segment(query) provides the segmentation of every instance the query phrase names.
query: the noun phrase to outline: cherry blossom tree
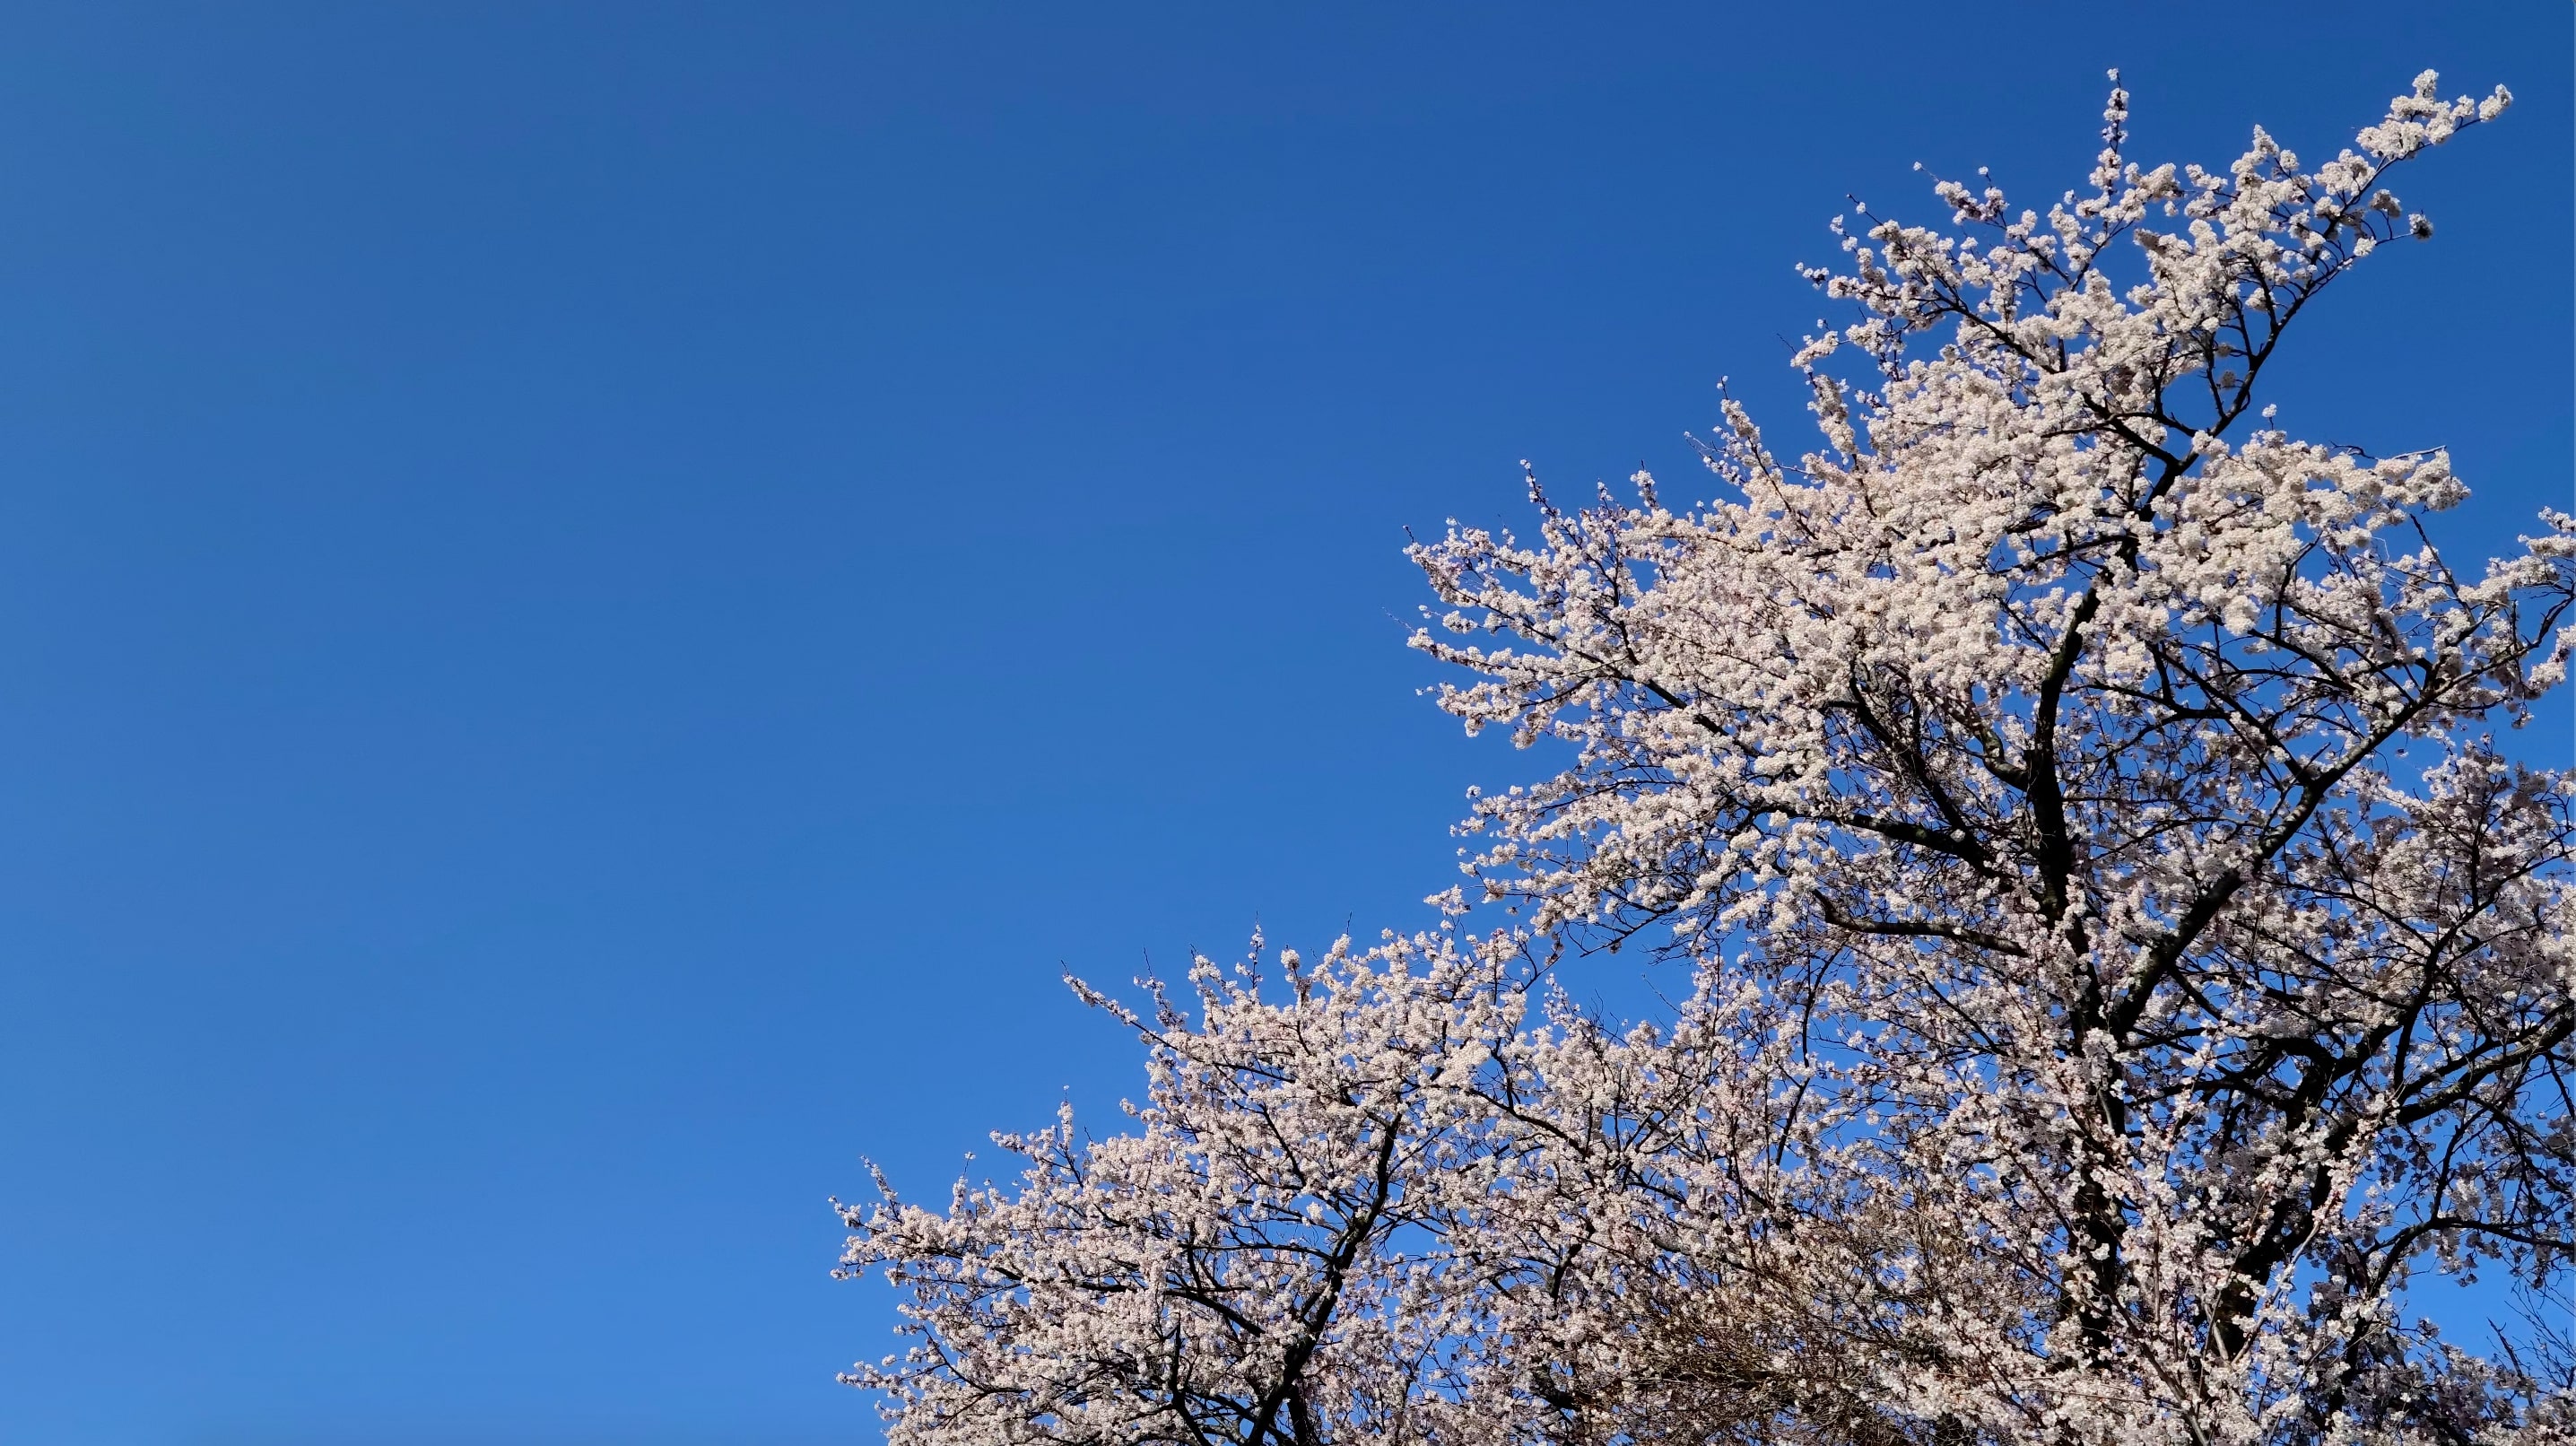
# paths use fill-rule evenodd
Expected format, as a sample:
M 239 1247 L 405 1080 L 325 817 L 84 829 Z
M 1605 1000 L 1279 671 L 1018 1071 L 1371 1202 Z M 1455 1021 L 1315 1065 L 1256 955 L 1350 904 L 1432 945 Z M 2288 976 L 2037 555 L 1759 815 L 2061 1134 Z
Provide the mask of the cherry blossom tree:
M 2497 750 L 2567 670 L 2576 520 L 2549 512 L 2517 556 L 2463 571 L 2433 545 L 2430 520 L 2465 494 L 2441 451 L 2378 456 L 2293 440 L 2257 388 L 2295 318 L 2350 265 L 2429 226 L 2382 186 L 2388 170 L 2503 110 L 2508 96 L 2443 101 L 2428 72 L 2349 148 L 2311 169 L 2263 133 L 2225 170 L 2132 164 L 2116 87 L 2087 188 L 2034 212 L 1987 183 L 1935 182 L 1946 226 L 1845 219 L 1842 264 L 1806 274 L 1855 316 L 1799 351 L 1822 445 L 1789 460 L 1731 399 L 1706 456 L 1719 496 L 1676 509 L 1648 476 L 1569 511 L 1534 483 L 1531 539 L 1460 527 L 1412 550 L 1444 607 L 1415 643 L 1472 676 L 1439 697 L 1469 727 L 1570 746 L 1563 772 L 1473 801 L 1469 873 L 1509 924 L 1479 936 L 1460 890 L 1439 930 L 1264 970 L 1194 967 L 1195 1008 L 1111 1009 L 1145 1041 L 1150 1087 L 1128 1134 L 998 1136 L 1026 1173 L 925 1210 L 895 1198 L 847 1210 L 850 1273 L 882 1267 L 905 1293 L 916 1347 L 849 1378 L 884 1391 L 896 1441 L 1261 1442 L 2382 1443 L 2576 1440 L 2563 1339 L 2464 1349 L 2409 1314 L 2410 1280 L 2498 1271 L 2545 1297 L 2576 1251 L 2576 951 L 2566 928 L 2576 780 Z M 1580 953 L 1635 945 L 1689 960 L 1696 985 L 1666 1018 L 1624 1025 L 1574 1008 L 1553 981 Z

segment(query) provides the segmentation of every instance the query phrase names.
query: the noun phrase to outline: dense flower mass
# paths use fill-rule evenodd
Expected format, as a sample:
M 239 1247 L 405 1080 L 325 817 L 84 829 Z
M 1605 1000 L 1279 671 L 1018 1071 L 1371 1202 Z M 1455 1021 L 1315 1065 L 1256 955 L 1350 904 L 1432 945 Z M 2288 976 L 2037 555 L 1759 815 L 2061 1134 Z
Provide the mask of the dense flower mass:
M 2566 929 L 2576 777 L 2511 761 L 2490 740 L 2565 678 L 2576 589 L 2576 520 L 2551 512 L 2520 555 L 2464 573 L 2436 551 L 2424 524 L 2464 494 L 2440 451 L 2379 458 L 2290 438 L 2256 390 L 2293 320 L 2348 266 L 2429 226 L 2381 185 L 2390 168 L 2501 111 L 2508 96 L 2442 101 L 2428 72 L 2348 149 L 2311 169 L 2263 133 L 2225 170 L 2131 164 L 2116 88 L 2088 186 L 2039 213 L 1986 184 L 1936 183 L 1947 226 L 1850 219 L 1840 265 L 1807 274 L 1856 316 L 1800 350 L 1822 447 L 1784 459 L 1734 402 L 1705 453 L 1722 495 L 1677 511 L 1641 472 L 1634 496 L 1565 511 L 1534 485 L 1534 538 L 1460 528 L 1413 551 L 1445 608 L 1416 644 L 1473 676 L 1440 698 L 1468 726 L 1572 745 L 1565 772 L 1474 800 L 1470 872 L 1512 926 L 1475 936 L 1454 893 L 1447 927 L 1319 959 L 1192 970 L 1193 1001 L 1122 1016 L 1148 1045 L 1151 1089 L 1126 1135 L 1001 1137 L 1026 1173 L 927 1210 L 895 1199 L 849 1209 L 848 1272 L 883 1268 L 905 1293 L 917 1345 L 850 1378 L 884 1391 L 896 1442 L 1725 1442 L 2261 1445 L 2576 1441 L 2567 1345 L 2545 1319 L 2478 1355 L 2410 1317 L 2410 1278 L 2487 1269 L 2547 1298 L 2576 1250 L 2576 949 Z M 1550 981 L 1563 950 L 1635 941 L 1691 959 L 1697 985 L 1664 1019 L 1624 1025 L 1575 1009 Z

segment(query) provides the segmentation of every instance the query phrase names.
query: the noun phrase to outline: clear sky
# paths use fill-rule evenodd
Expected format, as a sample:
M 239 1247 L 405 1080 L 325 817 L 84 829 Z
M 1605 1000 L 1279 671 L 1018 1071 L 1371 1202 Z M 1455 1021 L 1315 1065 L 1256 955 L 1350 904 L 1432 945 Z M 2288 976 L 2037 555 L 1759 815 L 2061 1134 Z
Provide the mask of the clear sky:
M 1257 918 L 1289 943 L 1416 923 L 1450 873 L 1462 789 L 1532 771 L 1413 696 L 1437 675 L 1400 644 L 1422 592 L 1399 555 L 1405 529 L 1518 516 L 1518 458 L 1568 487 L 1648 466 L 1682 478 L 1723 373 L 1794 443 L 1803 422 L 1784 357 L 1819 305 L 1792 273 L 1850 192 L 1882 212 L 1935 216 L 1909 163 L 1996 175 L 2034 201 L 2082 180 L 2109 64 L 2127 68 L 2141 157 L 2226 161 L 2258 120 L 2306 153 L 2328 152 L 2427 65 L 2455 92 L 2511 84 L 2518 108 L 2415 167 L 2402 190 L 2441 234 L 2376 256 L 2307 319 L 2280 396 L 2294 432 L 2389 451 L 2446 443 L 2478 495 L 2449 535 L 2477 552 L 2570 491 L 2571 8 L 2534 4 L 1479 6 L 118 5 L 88 0 L 0 12 L 0 1441 L 248 1446 L 869 1441 L 874 1417 L 831 1373 L 892 1346 L 883 1290 L 828 1280 L 840 1234 L 825 1197 L 864 1193 L 863 1153 L 935 1198 L 988 1128 L 1041 1124 L 1064 1088 L 1097 1120 L 1140 1083 L 1132 1048 L 1056 984 L 1065 967 L 1107 982 L 1239 944 Z

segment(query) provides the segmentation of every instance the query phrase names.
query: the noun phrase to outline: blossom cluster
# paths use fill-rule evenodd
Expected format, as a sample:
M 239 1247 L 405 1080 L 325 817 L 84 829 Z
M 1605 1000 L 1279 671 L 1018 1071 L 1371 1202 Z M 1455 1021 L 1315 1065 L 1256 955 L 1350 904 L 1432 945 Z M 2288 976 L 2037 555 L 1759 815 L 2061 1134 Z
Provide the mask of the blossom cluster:
M 1412 550 L 1442 605 L 1415 645 L 1470 676 L 1438 697 L 1469 728 L 1565 745 L 1569 767 L 1473 801 L 1466 870 L 1509 925 L 1471 934 L 1459 892 L 1441 929 L 1226 971 L 1204 960 L 1146 1015 L 1088 991 L 1145 1041 L 1150 1085 L 1125 1134 L 999 1136 L 1025 1173 L 924 1209 L 894 1196 L 848 1209 L 848 1273 L 882 1269 L 902 1289 L 916 1344 L 849 1379 L 883 1391 L 896 1442 L 1512 1442 L 2115 1443 L 2265 1446 L 2576 1441 L 2567 1344 L 2543 1329 L 2480 1355 L 2408 1316 L 2411 1278 L 2498 1270 L 2543 1295 L 2564 1282 L 2576 1244 L 2576 946 L 2567 933 L 2576 776 L 2509 760 L 2491 740 L 2565 678 L 2576 597 L 2576 518 L 2546 513 L 2520 554 L 2465 572 L 2437 550 L 2427 521 L 2465 495 L 2442 451 L 2376 456 L 2292 439 L 2256 390 L 2295 318 L 2346 268 L 2429 225 L 2383 185 L 2391 168 L 2500 113 L 2510 97 L 2442 100 L 2428 72 L 2349 148 L 2310 168 L 2262 131 L 2230 167 L 2142 167 L 2126 158 L 2127 96 L 2114 88 L 2088 187 L 2033 211 L 1990 182 L 1935 181 L 1946 226 L 1847 217 L 1840 262 L 1805 274 L 1855 316 L 1797 351 L 1821 442 L 1791 459 L 1730 399 L 1704 453 L 1719 496 L 1675 508 L 1648 474 L 1569 511 L 1533 482 L 1534 537 L 1457 526 Z M 1634 943 L 1688 960 L 1695 987 L 1662 1018 L 1627 1024 L 1576 1008 L 1553 983 L 1586 950 Z

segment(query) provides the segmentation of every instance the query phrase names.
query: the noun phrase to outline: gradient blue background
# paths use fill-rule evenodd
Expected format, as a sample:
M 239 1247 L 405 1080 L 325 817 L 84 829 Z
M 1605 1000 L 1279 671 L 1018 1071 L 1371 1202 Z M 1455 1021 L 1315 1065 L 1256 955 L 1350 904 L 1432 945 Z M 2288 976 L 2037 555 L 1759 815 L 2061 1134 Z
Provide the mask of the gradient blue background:
M 2255 120 L 2321 154 L 2430 64 L 2454 91 L 2511 83 L 2521 105 L 2406 179 L 2440 237 L 2375 258 L 2308 321 L 2279 393 L 2298 432 L 2392 450 L 2447 443 L 2480 495 L 2449 534 L 2475 552 L 2569 492 L 2571 9 L 2526 5 L 1478 7 L 9 6 L 0 16 L 0 1441 L 39 1443 L 807 1442 L 872 1440 L 870 1404 L 831 1373 L 891 1347 L 883 1290 L 829 1281 L 839 1235 L 824 1198 L 864 1193 L 863 1152 L 934 1197 L 988 1128 L 1042 1122 L 1065 1087 L 1096 1114 L 1137 1083 L 1132 1049 L 1055 983 L 1066 966 L 1105 981 L 1239 943 L 1257 917 L 1291 942 L 1422 921 L 1465 785 L 1529 771 L 1413 696 L 1435 674 L 1400 645 L 1421 592 L 1398 553 L 1406 528 L 1519 516 L 1517 458 L 1576 488 L 1647 462 L 1684 485 L 1722 373 L 1795 445 L 1804 422 L 1783 358 L 1819 305 L 1793 274 L 1849 191 L 1887 212 L 1932 216 L 1910 162 L 1961 174 L 1984 162 L 2033 201 L 2081 180 L 2109 64 L 2127 67 L 2142 157 L 2225 161 Z

